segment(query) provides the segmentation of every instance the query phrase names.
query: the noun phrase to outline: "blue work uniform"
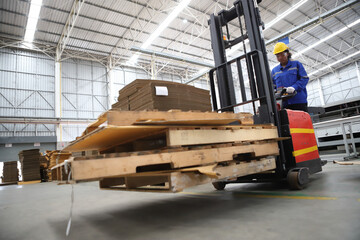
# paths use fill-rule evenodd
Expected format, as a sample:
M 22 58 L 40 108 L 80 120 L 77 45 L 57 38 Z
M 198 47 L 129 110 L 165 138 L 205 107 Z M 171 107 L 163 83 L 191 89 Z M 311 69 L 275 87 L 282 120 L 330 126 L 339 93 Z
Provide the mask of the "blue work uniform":
M 284 102 L 284 106 L 295 104 L 302 104 L 307 103 L 307 93 L 306 86 L 309 80 L 309 78 L 302 64 L 298 61 L 293 61 L 289 60 L 286 66 L 282 68 L 281 64 L 273 68 L 271 74 L 274 86 L 276 86 L 276 89 L 289 87 L 293 87 L 298 93 L 293 97 Z

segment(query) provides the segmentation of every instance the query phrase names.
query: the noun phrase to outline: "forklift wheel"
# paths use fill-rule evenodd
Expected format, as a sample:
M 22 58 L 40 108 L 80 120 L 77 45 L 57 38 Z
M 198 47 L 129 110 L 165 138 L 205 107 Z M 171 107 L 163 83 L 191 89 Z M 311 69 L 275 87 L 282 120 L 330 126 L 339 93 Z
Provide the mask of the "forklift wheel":
M 297 171 L 290 171 L 287 176 L 287 180 L 290 188 L 292 190 L 300 190 L 304 188 L 304 184 L 300 184 L 299 181 L 299 172 Z
M 216 190 L 224 190 L 224 189 L 226 185 L 226 183 L 224 182 L 212 182 L 213 185 Z

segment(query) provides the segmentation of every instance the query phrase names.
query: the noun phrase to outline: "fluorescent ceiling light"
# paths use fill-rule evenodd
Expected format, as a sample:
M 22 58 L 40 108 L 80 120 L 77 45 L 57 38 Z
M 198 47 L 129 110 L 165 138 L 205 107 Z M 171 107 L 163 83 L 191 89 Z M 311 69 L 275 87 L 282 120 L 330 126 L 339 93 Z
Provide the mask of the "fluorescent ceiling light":
M 301 6 L 309 0 L 301 0 L 301 1 L 291 7 L 277 17 L 273 20 L 266 24 L 265 23 L 265 27 L 264 31 L 270 28 L 275 24 L 287 16 L 295 10 L 299 8 Z M 236 51 L 240 49 L 242 46 L 242 44 L 237 44 L 236 46 L 232 48 L 226 53 L 228 57 Z M 245 40 L 245 45 L 247 45 L 249 41 L 247 40 Z
M 140 47 L 145 49 L 152 44 L 152 43 L 161 33 L 182 11 L 190 2 L 192 0 L 182 0 L 179 4 L 168 16 L 160 25 L 150 36 L 143 44 L 143 45 Z
M 347 25 L 341 29 L 333 33 L 326 37 L 321 39 L 314 44 L 300 51 L 293 56 L 294 58 L 302 54 L 311 49 L 312 49 L 322 43 L 337 35 L 338 35 L 348 29 L 360 23 L 360 19 L 358 19 L 358 20 L 348 25 Z
M 29 12 L 27 24 L 24 39 L 24 41 L 30 43 L 33 41 L 40 12 L 42 3 L 42 0 L 31 0 L 30 10 Z
M 332 63 L 326 66 L 308 74 L 309 76 L 317 73 L 333 66 L 348 59 L 353 57 L 360 53 L 360 51 L 358 51 L 346 57 Z
M 141 48 L 145 49 L 149 47 L 153 42 L 167 27 L 183 10 L 190 2 L 192 0 L 182 0 L 178 5 L 168 16 L 159 26 L 150 36 L 142 45 Z M 138 58 L 140 55 L 139 53 L 135 53 L 130 59 L 127 63 L 128 64 L 132 65 L 136 63 Z
M 136 63 L 137 63 L 138 58 L 140 54 L 141 53 L 136 52 L 138 53 L 136 53 L 125 63 L 132 66 Z
M 301 6 L 309 0 L 301 0 L 301 1 L 294 5 L 290 8 L 288 9 L 273 20 L 266 24 L 265 25 L 265 30 L 271 27 L 278 22 L 287 16 L 295 10 Z

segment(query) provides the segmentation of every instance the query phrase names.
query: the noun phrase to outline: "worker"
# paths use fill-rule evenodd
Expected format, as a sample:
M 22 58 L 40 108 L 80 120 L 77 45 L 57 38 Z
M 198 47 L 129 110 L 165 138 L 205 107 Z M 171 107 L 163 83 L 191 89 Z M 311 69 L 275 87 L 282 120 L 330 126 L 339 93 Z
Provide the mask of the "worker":
M 272 69 L 272 74 L 271 72 L 273 82 L 277 90 L 279 89 L 286 88 L 286 92 L 290 94 L 297 92 L 295 96 L 283 102 L 284 108 L 289 109 L 296 110 L 300 110 L 308 112 L 307 101 L 307 93 L 306 86 L 309 80 L 309 78 L 303 66 L 299 61 L 291 60 L 291 54 L 287 45 L 283 42 L 279 42 L 275 45 L 273 53 L 277 59 L 280 64 Z

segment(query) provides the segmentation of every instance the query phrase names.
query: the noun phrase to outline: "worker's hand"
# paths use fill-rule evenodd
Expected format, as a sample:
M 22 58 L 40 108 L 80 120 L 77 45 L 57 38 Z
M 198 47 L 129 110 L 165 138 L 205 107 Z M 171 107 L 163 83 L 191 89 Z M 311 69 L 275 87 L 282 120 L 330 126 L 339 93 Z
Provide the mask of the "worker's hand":
M 295 89 L 294 87 L 287 87 L 286 90 L 286 92 L 291 94 L 294 93 Z

